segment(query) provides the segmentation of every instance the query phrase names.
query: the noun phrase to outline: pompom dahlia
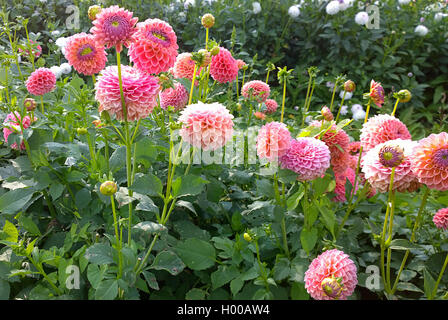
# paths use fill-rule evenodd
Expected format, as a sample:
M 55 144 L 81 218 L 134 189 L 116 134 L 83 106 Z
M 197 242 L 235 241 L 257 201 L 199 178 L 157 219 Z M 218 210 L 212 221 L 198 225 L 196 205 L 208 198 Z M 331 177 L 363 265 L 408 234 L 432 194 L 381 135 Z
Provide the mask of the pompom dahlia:
M 383 103 L 384 103 L 384 99 L 385 93 L 383 88 L 379 82 L 375 82 L 374 80 L 371 80 L 370 91 L 369 95 L 371 100 L 380 108 L 381 108 Z
M 232 138 L 233 130 L 233 116 L 225 106 L 219 103 L 205 104 L 199 101 L 199 103 L 189 105 L 181 111 L 179 122 L 183 124 L 180 133 L 181 137 L 187 142 L 196 147 L 202 148 L 204 150 L 215 150 L 222 147 Z
M 21 118 L 19 113 L 16 111 L 17 112 L 12 112 L 8 114 L 3 123 L 4 128 L 3 131 L 4 139 L 6 143 L 7 143 L 9 135 L 14 132 L 21 132 L 20 121 Z M 31 119 L 29 116 L 25 116 L 22 120 L 22 124 L 24 129 L 28 128 L 29 127 L 31 123 Z M 22 141 L 20 145 L 20 150 L 26 150 L 25 145 L 23 141 Z M 19 149 L 17 143 L 13 143 L 10 147 L 17 150 Z
M 261 127 L 261 128 L 258 134 L 256 143 L 257 149 L 257 155 L 262 159 L 266 159 L 269 161 L 276 161 L 280 157 L 284 155 L 288 150 L 290 146 L 291 142 L 291 135 L 289 131 L 284 123 L 276 122 L 271 122 Z
M 242 88 L 241 94 L 245 97 L 245 98 L 250 99 L 252 98 L 261 103 L 262 102 L 266 101 L 270 94 L 270 89 L 269 85 L 264 82 L 258 80 L 254 80 L 246 83 Z
M 352 186 L 353 187 L 354 186 L 355 178 L 355 171 L 351 167 L 347 167 L 345 171 L 346 172 L 340 173 L 335 172 L 335 174 L 336 186 L 334 191 L 336 195 L 332 200 L 338 202 L 342 202 L 347 201 L 345 192 L 346 180 L 348 179 Z M 358 187 L 358 185 L 356 189 L 357 191 Z
M 143 23 L 138 25 L 137 32 L 133 35 L 134 41 L 129 48 L 129 55 L 131 60 L 139 70 L 150 73 L 155 74 L 162 72 L 168 71 L 168 69 L 174 66 L 178 52 L 177 37 L 174 31 L 170 25 L 164 21 L 157 19 L 148 19 Z
M 320 300 L 333 300 L 337 299 L 341 300 L 345 300 L 352 295 L 358 282 L 357 277 L 357 267 L 347 254 L 337 249 L 332 249 L 324 252 L 313 260 L 305 274 L 304 280 L 306 289 L 313 299 Z
M 444 132 L 437 134 L 433 134 L 419 141 L 417 145 L 414 149 L 411 157 L 412 169 L 413 172 L 421 183 L 426 184 L 429 188 L 444 191 L 448 190 L 448 133 Z
M 183 109 L 188 103 L 189 97 L 188 93 L 185 87 L 179 82 L 175 82 L 174 88 L 168 88 L 160 92 L 160 104 L 163 109 L 165 109 L 169 106 L 173 106 L 177 110 Z
M 46 68 L 38 68 L 30 75 L 26 82 L 26 86 L 29 93 L 33 95 L 43 95 L 50 92 L 54 90 L 56 82 L 56 77 L 54 73 L 50 69 Z
M 433 218 L 433 221 L 437 228 L 446 230 L 448 227 L 448 208 L 444 208 L 437 211 Z
M 121 66 L 124 98 L 127 110 L 127 119 L 133 121 L 147 117 L 152 111 L 156 104 L 156 99 L 159 92 L 159 84 L 157 78 L 141 72 L 134 68 L 127 66 Z M 95 97 L 100 103 L 99 109 L 100 113 L 104 110 L 110 114 L 115 116 L 120 120 L 124 118 L 122 107 L 120 92 L 117 66 L 109 66 L 104 69 L 98 78 L 95 87 L 96 92 Z
M 264 102 L 266 106 L 266 113 L 273 113 L 277 110 L 278 106 L 278 104 L 275 100 L 271 99 L 266 99 L 266 101 Z
M 370 118 L 363 126 L 361 130 L 360 139 L 361 144 L 363 148 L 363 151 L 367 152 L 374 147 L 379 144 L 391 140 L 400 139 L 407 140 L 412 138 L 405 124 L 404 124 L 398 119 L 393 116 L 386 114 L 381 114 Z
M 230 82 L 235 80 L 238 74 L 238 65 L 237 61 L 233 58 L 231 54 L 226 48 L 220 47 L 217 55 L 213 56 L 210 66 L 210 74 L 215 81 L 222 83 Z
M 361 160 L 362 171 L 365 175 L 365 179 L 376 189 L 380 192 L 387 192 L 389 188 L 391 173 L 393 168 L 389 165 L 395 158 L 400 157 L 402 152 L 403 157 L 400 163 L 395 168 L 395 172 L 393 184 L 393 190 L 397 190 L 398 192 L 415 191 L 419 186 L 417 178 L 412 172 L 411 167 L 411 162 L 410 158 L 417 143 L 410 140 L 395 139 L 380 144 L 367 152 Z M 387 155 L 387 152 L 391 152 L 392 158 Z M 394 149 L 398 150 L 400 149 L 403 151 L 399 151 L 395 154 Z M 392 163 L 397 165 L 398 162 Z M 387 166 L 384 165 L 385 162 Z
M 194 71 L 195 63 L 195 62 L 192 58 L 192 54 L 190 53 L 182 53 L 178 55 L 173 68 L 174 76 L 176 78 L 185 78 L 191 80 L 192 80 Z M 200 69 L 199 67 L 196 73 L 198 75 L 200 72 L 201 67 Z M 196 80 L 195 84 L 196 86 L 198 82 Z
M 123 45 L 127 47 L 130 45 L 133 40 L 133 36 L 136 31 L 135 26 L 139 18 L 133 18 L 133 13 L 116 5 L 101 10 L 101 12 L 96 15 L 96 19 L 92 22 L 94 26 L 89 31 L 94 35 L 96 42 L 100 45 L 104 45 L 108 48 L 112 47 L 116 47 L 118 51 L 121 51 Z
M 281 167 L 295 172 L 299 175 L 298 178 L 299 181 L 306 181 L 313 180 L 324 175 L 326 170 L 330 167 L 330 151 L 326 144 L 318 139 L 307 137 L 302 137 L 300 138 L 291 140 L 291 145 L 287 152 L 282 156 L 280 158 Z
M 94 36 L 86 33 L 81 33 L 70 37 L 65 48 L 64 54 L 70 65 L 73 66 L 76 71 L 85 75 L 91 75 L 99 73 L 105 67 L 107 59 L 106 56 L 107 54 L 104 49 L 104 46 L 99 46 L 96 42 Z

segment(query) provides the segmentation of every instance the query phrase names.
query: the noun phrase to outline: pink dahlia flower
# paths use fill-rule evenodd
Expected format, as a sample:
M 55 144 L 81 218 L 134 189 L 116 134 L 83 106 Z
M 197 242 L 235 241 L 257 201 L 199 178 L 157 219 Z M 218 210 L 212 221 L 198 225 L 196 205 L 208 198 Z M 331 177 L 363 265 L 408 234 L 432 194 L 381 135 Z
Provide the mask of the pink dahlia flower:
M 413 172 L 421 183 L 426 184 L 429 188 L 444 191 L 448 190 L 448 133 L 444 132 L 438 134 L 433 134 L 419 141 L 411 156 L 412 168 Z
M 332 200 L 338 202 L 342 202 L 347 201 L 345 191 L 345 189 L 347 178 L 353 187 L 354 186 L 355 178 L 355 170 L 350 167 L 347 167 L 345 171 L 346 172 L 341 173 L 335 172 L 335 174 L 336 186 L 334 191 L 336 195 Z M 357 188 L 355 189 L 358 189 L 358 185 Z
M 3 123 L 4 127 L 3 132 L 5 142 L 7 143 L 9 135 L 14 132 L 20 132 L 21 134 L 20 120 L 21 118 L 19 113 L 17 112 L 13 112 L 15 113 L 9 113 L 5 119 Z M 25 116 L 22 120 L 22 124 L 24 129 L 28 128 L 31 124 L 31 120 L 29 116 Z M 16 142 L 11 145 L 12 150 L 13 149 L 14 149 L 18 150 L 19 148 Z M 20 150 L 25 150 L 25 145 L 23 141 L 22 141 L 20 145 Z
M 56 82 L 56 77 L 54 73 L 50 69 L 46 68 L 38 68 L 30 75 L 26 82 L 26 86 L 29 93 L 33 95 L 43 95 L 50 92 L 54 90 Z
M 96 42 L 100 45 L 104 45 L 108 48 L 112 47 L 116 47 L 118 51 L 121 51 L 122 45 L 129 47 L 133 40 L 133 36 L 136 31 L 135 26 L 139 18 L 133 18 L 133 13 L 118 6 L 111 6 L 111 7 L 103 9 L 96 15 L 96 19 L 92 22 L 94 26 L 89 31 L 94 35 Z
M 266 107 L 266 113 L 273 113 L 277 110 L 278 106 L 277 102 L 275 100 L 271 99 L 266 99 L 265 103 Z
M 382 154 L 383 147 L 400 148 L 402 151 L 403 158 L 392 165 L 399 163 L 395 168 L 395 173 L 393 183 L 393 190 L 397 190 L 398 192 L 413 191 L 419 186 L 417 178 L 412 172 L 411 167 L 411 162 L 410 158 L 414 148 L 418 143 L 410 140 L 395 139 L 379 144 L 365 154 L 361 161 L 362 172 L 365 174 L 365 179 L 376 189 L 380 192 L 387 192 L 389 188 L 390 180 L 392 169 L 384 159 L 394 162 L 393 159 L 390 159 Z M 395 156 L 392 151 L 391 154 L 395 160 Z
M 42 47 L 38 44 L 36 46 L 36 42 L 32 40 L 30 40 L 30 43 L 33 44 L 33 49 L 32 47 L 31 51 L 35 58 L 37 58 L 41 55 L 42 51 Z M 25 51 L 21 48 L 19 48 L 18 51 L 20 54 L 24 52 Z M 28 55 L 31 55 L 30 51 L 27 50 Z
M 122 66 L 122 81 L 124 98 L 127 110 L 127 119 L 132 121 L 144 118 L 150 114 L 157 103 L 156 99 L 159 92 L 159 86 L 157 78 L 141 72 L 134 68 L 127 66 Z M 123 113 L 120 92 L 117 66 L 109 66 L 103 70 L 101 74 L 98 78 L 95 86 L 96 92 L 95 97 L 100 103 L 99 111 L 102 112 L 104 110 L 112 115 L 114 114 L 119 120 L 123 120 Z
M 174 69 L 173 70 L 175 78 L 185 78 L 191 80 L 192 80 L 194 71 L 195 63 L 195 61 L 191 59 L 193 58 L 191 53 L 182 53 L 178 55 L 174 65 Z M 198 68 L 196 74 L 197 76 L 200 72 L 201 68 Z M 199 84 L 196 80 L 195 85 Z
M 162 108 L 166 110 L 168 106 L 173 106 L 177 110 L 183 109 L 188 103 L 189 97 L 188 93 L 185 87 L 179 82 L 175 82 L 174 88 L 168 88 L 160 92 L 160 103 Z
M 374 147 L 379 144 L 390 140 L 401 139 L 406 140 L 411 139 L 411 136 L 405 124 L 404 124 L 398 119 L 393 116 L 385 114 L 381 114 L 373 117 L 368 120 L 363 126 L 361 130 L 360 140 L 363 148 L 363 151 L 367 152 Z
M 245 67 L 246 66 L 248 65 L 241 59 L 237 59 L 236 61 L 238 66 L 238 69 L 241 69 Z
M 303 137 L 291 140 L 291 145 L 287 152 L 282 156 L 280 158 L 281 168 L 292 170 L 297 173 L 299 181 L 309 181 L 323 176 L 330 165 L 330 151 L 326 144 L 318 139 L 307 137 Z
M 93 35 L 81 33 L 70 37 L 65 48 L 64 54 L 70 65 L 73 66 L 76 71 L 85 75 L 93 75 L 98 73 L 104 69 L 107 60 L 106 56 L 107 54 L 104 49 L 104 46 L 100 46 L 96 43 Z
M 245 97 L 245 98 L 250 99 L 252 98 L 261 103 L 262 102 L 266 101 L 270 94 L 270 89 L 269 85 L 261 81 L 257 80 L 253 80 L 246 83 L 242 88 L 241 94 Z
M 262 159 L 266 159 L 269 161 L 274 161 L 285 154 L 288 150 L 290 146 L 291 142 L 291 135 L 289 131 L 284 123 L 276 122 L 270 122 L 263 126 L 258 133 L 256 145 L 257 145 L 257 152 L 258 156 Z
M 230 82 L 235 80 L 238 74 L 238 65 L 237 61 L 233 58 L 231 54 L 226 48 L 220 47 L 217 55 L 213 56 L 210 66 L 210 74 L 215 81 L 222 83 Z
M 380 108 L 381 108 L 383 103 L 384 103 L 384 99 L 385 93 L 383 88 L 379 82 L 375 82 L 374 80 L 371 80 L 370 91 L 369 95 L 371 100 Z
M 444 208 L 437 211 L 433 218 L 433 221 L 437 228 L 446 230 L 448 227 L 448 208 Z
M 178 52 L 177 38 L 175 33 L 170 25 L 164 21 L 157 19 L 148 19 L 143 24 L 139 24 L 137 31 L 134 35 L 135 40 L 131 45 L 128 53 L 131 60 L 139 70 L 154 74 L 167 71 L 174 66 Z
M 222 147 L 232 138 L 233 130 L 233 116 L 226 107 L 219 103 L 206 104 L 199 102 L 199 103 L 189 105 L 181 111 L 179 122 L 183 124 L 180 133 L 184 141 L 185 141 L 196 147 L 202 148 L 204 150 L 215 150 Z
M 345 300 L 352 295 L 358 282 L 357 277 L 357 267 L 347 254 L 337 249 L 332 249 L 324 252 L 313 260 L 305 274 L 304 280 L 306 289 L 313 299 L 320 300 L 333 300 L 337 299 L 341 300 Z M 335 286 L 332 286 L 328 279 L 336 279 Z M 326 287 L 329 283 L 330 288 Z

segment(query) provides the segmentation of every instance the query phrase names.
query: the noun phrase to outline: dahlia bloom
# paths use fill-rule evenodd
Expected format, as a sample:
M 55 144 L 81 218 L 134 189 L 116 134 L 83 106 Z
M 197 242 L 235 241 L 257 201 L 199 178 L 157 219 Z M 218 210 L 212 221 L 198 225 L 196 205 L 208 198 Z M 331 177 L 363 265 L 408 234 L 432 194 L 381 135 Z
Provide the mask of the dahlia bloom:
M 291 142 L 291 135 L 289 131 L 284 123 L 276 122 L 270 122 L 263 126 L 258 133 L 256 145 L 257 147 L 257 155 L 262 159 L 266 159 L 269 161 L 276 161 L 280 157 L 286 154 L 290 146 Z
M 383 88 L 379 82 L 375 82 L 374 80 L 371 80 L 370 88 L 370 92 L 369 95 L 371 100 L 380 108 L 381 108 L 383 103 L 384 103 L 384 99 L 385 93 Z
M 365 179 L 367 179 L 372 186 L 380 192 L 387 192 L 389 188 L 391 174 L 393 167 L 384 165 L 382 159 L 385 155 L 382 151 L 384 147 L 400 148 L 403 153 L 403 159 L 395 168 L 395 173 L 393 183 L 393 190 L 397 190 L 398 192 L 415 191 L 419 186 L 417 178 L 412 172 L 411 167 L 411 162 L 410 158 L 417 143 L 413 141 L 409 140 L 395 139 L 379 144 L 365 154 L 361 160 L 362 171 L 365 175 Z
M 99 46 L 95 41 L 94 36 L 85 33 L 81 33 L 70 37 L 65 47 L 64 55 L 70 64 L 76 71 L 85 75 L 92 75 L 100 72 L 105 67 L 107 59 L 106 57 L 107 53 L 105 51 L 103 46 Z
M 326 144 L 318 139 L 307 137 L 302 137 L 300 138 L 291 140 L 291 145 L 287 152 L 282 156 L 280 158 L 281 167 L 288 169 L 297 173 L 299 181 L 310 181 L 323 176 L 330 165 L 330 151 Z
M 335 174 L 336 186 L 334 191 L 336 195 L 332 200 L 338 202 L 343 202 L 347 200 L 346 197 L 345 190 L 346 180 L 348 179 L 352 186 L 354 186 L 355 178 L 355 172 L 353 168 L 349 167 L 347 167 L 345 171 L 346 172 L 340 173 L 335 172 Z M 356 193 L 356 189 L 354 192 Z
M 101 10 L 101 12 L 96 15 L 96 19 L 92 22 L 94 26 L 89 31 L 94 35 L 96 42 L 100 45 L 104 45 L 108 48 L 112 47 L 116 47 L 118 51 L 121 51 L 122 45 L 129 47 L 133 40 L 133 36 L 136 31 L 135 26 L 139 18 L 133 18 L 133 13 L 120 7 L 115 5 Z
M 304 280 L 306 289 L 313 299 L 320 300 L 332 300 L 336 299 L 345 300 L 351 295 L 352 295 L 358 282 L 357 277 L 357 267 L 347 254 L 337 249 L 332 249 L 324 252 L 313 260 L 305 274 Z M 342 288 L 337 296 L 331 295 L 322 284 L 322 282 L 326 283 L 327 278 L 337 278 Z
M 187 142 L 196 147 L 202 148 L 204 150 L 215 150 L 222 147 L 232 138 L 233 130 L 233 116 L 225 106 L 219 103 L 205 104 L 199 101 L 199 103 L 189 105 L 181 111 L 179 122 L 183 124 L 180 133 L 181 137 Z
M 144 22 L 145 23 L 139 24 L 136 32 L 133 37 L 134 41 L 129 48 L 129 52 L 130 60 L 136 65 L 134 66 L 142 71 L 154 74 L 167 71 L 169 68 L 174 66 L 178 52 L 177 37 L 171 26 L 164 21 L 157 19 L 149 19 Z
M 231 54 L 226 48 L 220 47 L 217 55 L 213 56 L 210 66 L 210 74 L 214 80 L 221 83 L 230 82 L 236 79 L 238 72 L 238 65 L 237 61 L 233 58 Z
M 421 183 L 426 184 L 429 188 L 444 191 L 448 190 L 448 133 L 443 132 L 439 134 L 433 134 L 419 141 L 417 146 L 414 149 L 411 158 L 413 172 Z
M 325 132 L 321 139 L 329 148 L 331 152 L 331 157 L 340 157 L 347 150 L 350 143 L 350 139 L 346 132 L 342 129 L 337 128 L 337 127 L 334 123 L 329 130 Z M 310 123 L 310 126 L 321 127 L 322 123 L 319 121 L 314 121 Z
M 26 82 L 26 86 L 29 93 L 33 95 L 43 95 L 54 90 L 56 82 L 56 77 L 54 73 L 50 69 L 46 68 L 38 68 L 30 75 Z
M 444 208 L 437 211 L 433 218 L 433 221 L 437 228 L 446 230 L 448 227 L 448 208 Z
M 238 69 L 242 69 L 246 66 L 248 65 L 241 59 L 237 59 L 239 60 L 236 60 L 238 67 Z
M 156 105 L 156 98 L 159 92 L 159 86 L 157 78 L 141 72 L 134 68 L 127 66 L 121 66 L 122 76 L 122 81 L 124 97 L 127 110 L 127 119 L 132 121 L 144 118 L 148 116 Z M 100 103 L 99 109 L 100 113 L 104 110 L 112 115 L 114 114 L 119 120 L 123 120 L 123 113 L 120 92 L 117 66 L 109 66 L 104 69 L 98 78 L 95 87 L 96 92 L 95 97 Z
M 277 110 L 278 106 L 277 102 L 275 100 L 271 99 L 266 99 L 265 103 L 264 101 L 266 108 L 266 112 L 269 113 L 273 113 Z
M 169 106 L 173 106 L 177 110 L 183 109 L 188 103 L 189 97 L 188 93 L 185 87 L 179 82 L 175 82 L 174 88 L 168 88 L 160 92 L 160 104 L 163 109 L 165 109 Z
M 381 114 L 370 118 L 363 126 L 361 130 L 360 139 L 363 150 L 367 152 L 374 147 L 379 144 L 390 140 L 399 139 L 399 138 L 405 140 L 411 139 L 411 136 L 405 124 L 404 124 L 398 119 L 393 116 L 386 114 Z
M 246 83 L 242 88 L 241 94 L 245 97 L 245 98 L 250 99 L 252 98 L 261 103 L 262 102 L 266 101 L 270 94 L 270 89 L 269 85 L 264 82 L 258 80 L 254 80 Z
M 31 57 L 31 53 L 33 54 L 35 58 L 37 58 L 41 55 L 42 51 L 42 48 L 38 43 L 37 46 L 33 46 L 33 49 L 32 47 L 31 52 L 29 51 L 28 50 L 26 51 Z M 18 49 L 19 54 L 21 54 L 25 51 L 21 48 Z M 30 43 L 34 45 L 36 44 L 36 42 L 32 40 L 30 40 Z
M 185 78 L 191 80 L 193 79 L 194 68 L 195 66 L 195 62 L 192 58 L 192 54 L 190 53 L 182 53 L 178 55 L 176 60 L 174 66 L 173 70 L 175 78 Z M 200 74 L 200 69 L 199 67 L 196 74 Z M 195 84 L 196 86 L 198 82 L 196 80 Z
M 266 115 L 262 112 L 256 111 L 258 112 L 254 112 L 253 114 L 256 118 L 260 120 L 264 120 L 266 119 Z
M 12 112 L 8 114 L 3 123 L 4 128 L 3 131 L 4 139 L 6 143 L 7 143 L 9 135 L 14 132 L 21 132 L 21 128 L 19 122 L 21 118 L 19 113 L 17 112 Z M 31 120 L 29 116 L 25 116 L 22 120 L 22 124 L 24 129 L 28 128 L 31 124 Z M 17 143 L 13 143 L 10 147 L 17 150 L 19 149 Z M 22 141 L 20 145 L 20 150 L 25 150 L 25 145 L 23 141 Z

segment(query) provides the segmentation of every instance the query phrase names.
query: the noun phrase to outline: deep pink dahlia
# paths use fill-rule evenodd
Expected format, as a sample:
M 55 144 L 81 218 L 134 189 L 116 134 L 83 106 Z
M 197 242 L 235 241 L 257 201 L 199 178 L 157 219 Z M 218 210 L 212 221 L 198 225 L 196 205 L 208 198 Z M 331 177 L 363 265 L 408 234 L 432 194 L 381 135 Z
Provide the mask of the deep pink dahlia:
M 127 110 L 127 119 L 133 121 L 147 117 L 152 111 L 156 104 L 156 99 L 159 92 L 159 84 L 157 78 L 141 72 L 134 68 L 127 66 L 122 66 L 122 79 L 124 98 Z M 123 120 L 123 113 L 119 86 L 118 71 L 118 66 L 109 66 L 103 70 L 101 74 L 98 78 L 95 86 L 96 92 L 95 97 L 100 103 L 99 111 L 107 111 L 112 115 L 114 114 L 119 120 Z
M 101 10 L 101 12 L 96 15 L 96 19 L 92 22 L 94 26 L 89 31 L 94 35 L 95 39 L 99 45 L 104 45 L 108 48 L 112 47 L 116 47 L 118 51 L 121 51 L 122 45 L 129 47 L 133 40 L 133 36 L 136 31 L 135 26 L 139 18 L 133 18 L 133 13 L 120 7 L 115 5 Z
M 21 134 L 20 120 L 21 118 L 19 113 L 17 112 L 13 112 L 15 113 L 9 113 L 5 119 L 3 123 L 4 128 L 3 131 L 4 139 L 6 143 L 7 143 L 9 135 L 14 132 L 20 132 Z M 31 123 L 31 120 L 29 116 L 25 116 L 22 121 L 23 128 L 25 129 L 29 127 Z M 13 149 L 14 149 L 18 150 L 19 148 L 16 142 L 11 145 L 12 150 Z M 23 141 L 22 141 L 20 145 L 20 150 L 25 150 L 25 145 Z
M 180 133 L 184 141 L 185 141 L 196 147 L 202 148 L 204 150 L 215 150 L 222 147 L 231 139 L 233 132 L 233 116 L 225 106 L 219 103 L 205 104 L 199 101 L 199 103 L 189 105 L 181 111 L 179 122 L 183 124 Z
M 275 100 L 271 99 L 266 99 L 265 103 L 266 107 L 266 113 L 273 113 L 277 110 L 278 106 L 277 102 Z
M 167 71 L 174 66 L 178 52 L 177 38 L 175 33 L 170 25 L 164 21 L 157 19 L 149 19 L 138 26 L 137 31 L 134 35 L 135 41 L 130 45 L 128 54 L 129 54 L 131 60 L 139 70 L 154 74 Z
M 266 159 L 269 161 L 274 161 L 285 154 L 288 150 L 290 146 L 291 142 L 291 135 L 289 131 L 284 123 L 276 122 L 270 122 L 263 126 L 260 130 L 257 137 L 257 152 L 258 156 L 262 159 Z
M 411 162 L 410 158 L 414 148 L 418 143 L 410 140 L 395 139 L 379 144 L 365 154 L 362 158 L 361 163 L 362 171 L 365 175 L 365 179 L 376 189 L 380 192 L 387 192 L 389 188 L 392 167 L 387 165 L 384 160 L 384 151 L 383 147 L 387 147 L 400 148 L 403 153 L 403 159 L 395 168 L 395 173 L 393 183 L 393 190 L 397 190 L 398 192 L 415 191 L 419 186 L 417 178 L 412 172 L 411 167 Z
M 226 48 L 220 47 L 217 55 L 213 56 L 210 66 L 210 74 L 214 80 L 221 83 L 230 82 L 235 80 L 238 74 L 238 65 L 237 61 L 233 58 L 231 54 Z
M 264 82 L 258 80 L 254 80 L 246 83 L 242 88 L 241 95 L 248 99 L 254 98 L 256 101 L 260 102 L 264 102 L 269 97 L 270 93 L 270 89 L 269 85 Z
M 69 64 L 73 66 L 76 71 L 85 75 L 91 75 L 99 73 L 105 67 L 107 59 L 106 56 L 107 54 L 104 49 L 104 46 L 99 46 L 96 42 L 94 36 L 86 33 L 81 33 L 70 37 L 65 48 L 64 54 Z
M 318 139 L 307 137 L 296 138 L 291 140 L 291 145 L 287 152 L 282 156 L 280 158 L 281 167 L 297 172 L 299 181 L 309 181 L 323 176 L 330 165 L 330 151 L 326 144 Z
M 411 139 L 411 136 L 405 124 L 404 124 L 398 119 L 393 116 L 386 114 L 381 114 L 370 118 L 363 126 L 361 130 L 360 140 L 363 148 L 363 151 L 367 152 L 374 147 L 379 144 L 390 140 L 399 139 L 399 138 L 405 140 Z
M 35 95 L 43 95 L 54 90 L 56 82 L 56 77 L 54 73 L 50 69 L 46 68 L 38 68 L 30 75 L 26 82 L 26 86 L 29 93 Z
M 194 71 L 195 63 L 192 59 L 192 54 L 190 53 L 182 53 L 177 56 L 174 66 L 173 70 L 175 78 L 185 78 L 191 80 L 192 80 Z M 196 70 L 196 75 L 200 74 L 200 72 L 201 68 L 198 68 L 197 72 Z M 199 84 L 196 80 L 195 85 Z
M 358 282 L 357 277 L 357 269 L 354 263 L 346 253 L 336 249 L 326 251 L 313 260 L 305 274 L 304 280 L 306 289 L 313 299 L 320 300 L 333 300 L 337 299 L 342 300 L 346 300 L 349 296 L 353 294 L 355 288 Z M 328 280 L 330 279 L 335 279 L 338 285 L 327 289 Z
M 160 103 L 162 108 L 165 109 L 169 106 L 173 106 L 177 110 L 183 109 L 187 105 L 189 98 L 188 92 L 184 86 L 180 82 L 175 82 L 174 88 L 168 88 L 160 92 Z
M 432 134 L 426 138 L 420 140 L 415 148 L 411 157 L 412 167 L 413 172 L 421 183 L 426 184 L 429 188 L 444 191 L 448 190 L 448 133 L 444 132 L 438 134 Z
M 437 211 L 433 218 L 433 221 L 437 228 L 446 230 L 448 227 L 448 208 L 444 208 Z

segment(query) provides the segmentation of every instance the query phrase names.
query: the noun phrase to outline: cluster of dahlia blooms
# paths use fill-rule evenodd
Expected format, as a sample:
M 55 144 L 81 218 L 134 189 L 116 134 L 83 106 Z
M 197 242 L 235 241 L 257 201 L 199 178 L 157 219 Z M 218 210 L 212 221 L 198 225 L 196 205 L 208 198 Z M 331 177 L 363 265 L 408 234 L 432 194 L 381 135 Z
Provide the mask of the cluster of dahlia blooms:
M 270 95 L 270 87 L 267 83 L 257 80 L 252 80 L 243 85 L 241 92 L 242 96 L 248 99 L 252 99 L 259 103 L 264 103 L 265 108 L 261 109 L 261 110 L 254 113 L 255 116 L 261 120 L 265 120 L 265 114 L 271 114 L 275 112 L 278 107 L 278 103 L 272 99 L 268 99 Z
M 12 112 L 8 114 L 3 123 L 4 129 L 3 128 L 3 133 L 4 139 L 6 143 L 8 142 L 8 138 L 12 132 L 21 133 L 22 133 L 20 123 L 21 120 L 23 128 L 25 129 L 29 127 L 31 123 L 31 118 L 28 116 L 23 117 L 23 120 L 21 117 L 19 113 L 17 112 Z M 11 145 L 12 150 L 13 149 L 19 150 L 19 147 L 16 142 Z M 22 141 L 20 145 L 20 150 L 25 150 L 25 145 L 23 141 Z
M 29 56 L 34 55 L 35 58 L 38 58 L 42 53 L 42 47 L 34 41 L 32 40 L 30 40 L 30 42 L 33 46 L 33 47 L 30 52 L 29 50 L 26 51 Z M 25 52 L 22 48 L 19 48 L 18 51 L 21 55 Z

